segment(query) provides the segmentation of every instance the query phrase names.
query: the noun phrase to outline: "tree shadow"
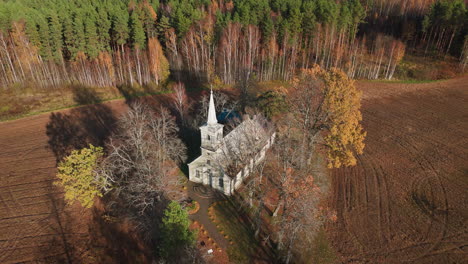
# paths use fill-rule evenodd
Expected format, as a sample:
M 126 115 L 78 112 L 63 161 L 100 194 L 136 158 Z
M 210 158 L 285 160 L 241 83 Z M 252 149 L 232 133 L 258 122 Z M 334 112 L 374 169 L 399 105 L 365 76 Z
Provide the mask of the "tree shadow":
M 127 104 L 131 104 L 136 98 L 145 94 L 147 93 L 144 90 L 140 89 L 139 89 L 135 86 L 125 84 L 123 85 L 117 85 L 117 88 L 122 95 L 124 97 Z
M 129 84 L 125 84 L 121 85 L 117 85 L 117 88 L 122 96 L 125 98 L 126 104 L 130 105 L 132 102 L 137 101 L 141 99 L 141 97 L 146 96 L 152 97 L 155 95 L 159 95 L 165 92 L 165 88 L 168 84 L 162 84 L 158 85 L 152 84 L 147 84 L 140 86 L 139 84 L 138 86 L 134 85 L 133 86 Z
M 83 85 L 73 85 L 72 88 L 73 95 L 73 99 L 77 104 L 81 105 L 94 104 L 98 103 L 102 101 L 95 91 Z
M 93 248 L 96 250 L 96 254 L 98 258 L 98 263 L 150 263 L 153 257 L 151 251 L 134 230 L 135 229 L 131 222 L 130 223 L 126 217 L 119 216 L 115 217 L 99 207 L 93 207 L 93 219 L 89 229 L 91 236 L 90 240 Z
M 48 216 L 40 220 L 39 224 L 44 227 L 45 234 L 51 238 L 42 243 L 36 248 L 35 255 L 35 260 L 40 263 L 81 263 L 86 262 L 87 253 L 89 249 L 87 245 L 88 238 L 86 233 L 82 233 L 83 225 L 83 219 L 76 217 L 84 215 L 79 212 L 72 212 L 71 208 L 66 205 L 62 197 L 58 196 L 59 190 L 49 182 L 46 195 L 48 204 L 50 207 L 50 212 Z M 77 215 L 71 215 L 74 213 Z
M 249 210 L 244 206 L 246 202 L 243 199 L 239 194 L 236 194 L 228 198 L 223 206 L 219 206 L 217 210 L 227 222 L 233 241 L 237 245 L 230 250 L 234 257 L 239 256 L 248 256 L 249 260 L 255 263 L 276 263 L 278 257 L 272 243 L 266 244 L 261 241 L 266 241 L 266 237 L 271 234 L 271 230 L 266 230 L 266 227 L 261 228 L 258 237 L 255 237 L 254 223 Z
M 207 77 L 207 73 L 203 71 L 181 70 L 171 70 L 171 74 L 174 78 L 176 80 L 183 83 L 187 89 L 188 90 L 192 91 L 201 89 L 207 85 L 208 81 Z
M 105 141 L 110 135 L 115 128 L 116 120 L 115 116 L 111 108 L 103 104 L 93 104 L 85 106 L 71 109 L 65 112 L 54 112 L 50 114 L 49 121 L 46 127 L 46 133 L 48 137 L 48 147 L 54 154 L 58 163 L 61 160 L 73 150 L 86 147 L 90 144 L 98 146 L 103 146 Z M 78 103 L 95 103 L 101 101 L 98 95 L 93 91 L 84 87 L 73 89 L 75 101 Z
M 158 249 L 162 239 L 162 233 L 160 229 L 165 210 L 170 200 L 163 196 L 161 200 L 152 204 L 151 209 L 145 210 L 144 215 L 140 214 L 138 210 L 117 197 L 113 196 L 108 196 L 100 200 L 100 205 L 93 208 L 93 223 L 90 227 L 91 241 L 96 241 L 93 247 L 98 249 L 97 255 L 99 259 L 98 263 L 155 263 L 160 258 Z M 174 263 L 184 263 L 182 262 L 171 262 Z

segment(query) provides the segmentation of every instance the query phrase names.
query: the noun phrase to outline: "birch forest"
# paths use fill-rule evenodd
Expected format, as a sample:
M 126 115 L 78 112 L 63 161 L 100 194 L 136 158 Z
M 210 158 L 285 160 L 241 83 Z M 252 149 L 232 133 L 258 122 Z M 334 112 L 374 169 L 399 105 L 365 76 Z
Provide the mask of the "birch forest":
M 260 81 L 277 80 L 289 80 L 302 68 L 311 68 L 315 63 L 326 69 L 334 67 L 341 69 L 353 78 L 374 79 L 392 79 L 396 68 L 406 52 L 417 52 L 427 56 L 454 56 L 460 61 L 460 66 L 463 70 L 468 62 L 468 14 L 464 1 L 409 0 L 173 0 L 8 0 L 0 2 L 0 89 L 6 90 L 24 86 L 44 88 L 76 83 L 93 86 L 102 86 L 162 84 L 170 78 L 177 80 L 195 80 L 205 83 L 220 83 L 233 84 L 238 80 L 254 78 Z

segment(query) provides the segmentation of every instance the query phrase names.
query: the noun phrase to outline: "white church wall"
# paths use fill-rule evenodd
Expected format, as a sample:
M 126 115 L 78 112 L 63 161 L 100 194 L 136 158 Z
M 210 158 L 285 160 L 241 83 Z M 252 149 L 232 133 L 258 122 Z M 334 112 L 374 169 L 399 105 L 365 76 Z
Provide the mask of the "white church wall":
M 216 166 L 229 163 L 229 158 L 233 155 L 239 155 L 243 153 L 254 154 L 252 151 L 257 150 L 258 144 L 262 141 L 257 141 L 266 135 L 266 130 L 255 115 L 253 119 L 247 118 L 236 128 L 223 138 L 223 125 L 217 122 L 213 96 L 211 92 L 210 98 L 208 119 L 207 123 L 200 128 L 202 140 L 202 144 L 201 149 L 202 153 L 197 162 L 192 162 L 189 166 L 189 179 L 194 182 L 201 183 L 209 186 L 222 192 L 227 195 L 231 195 L 236 190 L 240 188 L 244 179 L 247 178 L 257 164 L 265 158 L 265 153 L 273 144 L 276 135 L 274 132 L 271 136 L 265 143 L 258 153 L 255 153 L 254 157 L 250 159 L 246 166 L 239 171 L 236 176 L 232 178 L 225 174 L 221 168 Z M 247 135 L 254 136 L 254 142 L 251 137 L 247 137 Z M 222 186 L 220 181 L 222 178 Z

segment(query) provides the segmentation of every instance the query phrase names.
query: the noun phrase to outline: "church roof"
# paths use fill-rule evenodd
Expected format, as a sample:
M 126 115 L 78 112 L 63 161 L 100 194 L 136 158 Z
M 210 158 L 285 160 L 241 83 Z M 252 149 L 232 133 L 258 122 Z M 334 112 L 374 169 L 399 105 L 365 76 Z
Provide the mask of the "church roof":
M 256 155 L 258 154 L 267 143 L 273 133 L 267 121 L 260 116 L 255 116 L 251 118 L 247 116 L 243 121 L 221 140 L 219 145 L 216 146 L 216 149 L 211 149 L 210 155 L 202 155 L 190 163 L 191 166 L 203 166 L 212 167 L 216 164 L 218 168 L 222 168 L 227 175 L 233 177 Z M 207 124 L 201 127 L 202 129 L 216 130 L 222 125 L 218 123 L 215 110 L 213 94 L 211 90 Z M 207 166 L 207 160 L 211 160 L 211 166 Z
M 219 151 L 216 156 L 218 164 L 224 168 L 229 173 L 229 167 L 235 171 L 244 167 L 254 156 L 258 154 L 267 143 L 272 133 L 265 120 L 258 116 L 254 116 L 253 118 L 247 118 L 233 130 L 229 134 L 224 137 L 220 145 Z M 228 175 L 232 177 L 236 175 Z

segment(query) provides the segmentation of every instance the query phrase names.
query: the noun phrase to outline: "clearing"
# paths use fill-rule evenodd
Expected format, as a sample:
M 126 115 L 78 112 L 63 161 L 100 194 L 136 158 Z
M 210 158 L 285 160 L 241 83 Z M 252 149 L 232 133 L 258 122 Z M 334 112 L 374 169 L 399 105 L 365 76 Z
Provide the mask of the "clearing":
M 468 76 L 451 80 L 421 84 L 409 84 L 366 82 L 358 82 L 364 93 L 363 109 L 364 126 L 368 133 L 365 154 L 361 156 L 357 167 L 333 171 L 331 206 L 337 210 L 338 221 L 327 226 L 329 238 L 344 262 L 395 263 L 407 262 L 428 263 L 462 263 L 466 255 L 467 238 L 468 172 L 468 107 Z M 86 210 L 77 205 L 69 206 L 64 204 L 62 191 L 52 184 L 55 178 L 57 160 L 72 148 L 85 146 L 89 143 L 101 144 L 109 134 L 117 117 L 126 107 L 124 99 L 34 116 L 17 120 L 0 123 L 0 214 L 0 263 L 61 263 L 65 262 L 92 263 L 124 262 L 137 259 L 144 262 L 146 253 L 135 254 L 142 251 L 124 226 L 104 222 L 98 209 Z

